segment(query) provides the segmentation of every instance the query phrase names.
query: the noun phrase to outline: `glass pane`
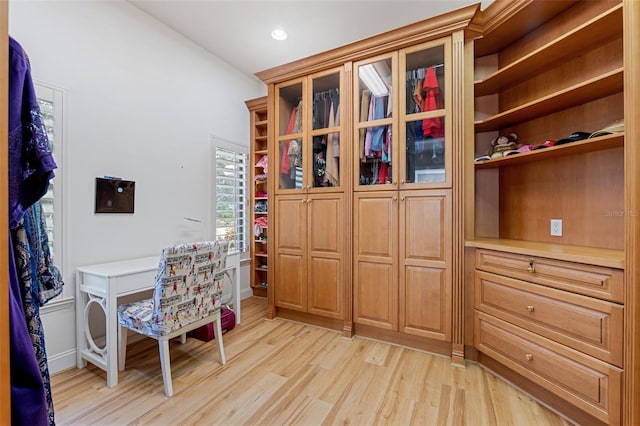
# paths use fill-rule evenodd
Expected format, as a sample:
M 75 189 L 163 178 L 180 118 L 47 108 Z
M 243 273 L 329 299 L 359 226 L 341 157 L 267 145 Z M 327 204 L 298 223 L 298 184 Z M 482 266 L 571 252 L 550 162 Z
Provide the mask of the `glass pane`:
M 392 115 L 390 95 L 392 85 L 391 58 L 385 60 L 361 66 L 358 68 L 359 82 L 359 101 L 360 106 L 359 121 L 364 122 L 393 116 Z
M 313 88 L 313 108 L 312 129 L 314 130 L 338 126 L 340 122 L 335 120 L 338 115 L 340 99 L 339 94 L 340 73 L 334 74 L 314 79 L 312 84 Z
M 437 117 L 435 118 L 415 121 L 406 123 L 406 174 L 405 179 L 407 183 L 445 182 L 445 144 L 444 137 L 435 137 L 430 134 L 432 128 L 437 125 L 444 129 L 444 117 Z
M 278 141 L 279 151 L 279 189 L 301 189 L 303 184 L 302 180 L 303 160 L 303 138 L 286 138 Z M 282 87 L 278 89 L 279 99 L 278 109 L 279 113 L 279 134 L 282 136 L 302 133 L 303 129 L 303 114 L 302 83 L 298 83 L 287 87 Z
M 334 187 L 340 185 L 340 133 L 336 132 L 325 135 L 320 135 L 313 137 L 313 187 Z
M 279 189 L 302 189 L 302 160 L 303 156 L 302 151 L 302 138 L 280 141 L 279 146 L 280 170 Z
M 279 88 L 279 103 L 278 107 L 280 120 L 279 127 L 279 136 L 302 132 L 302 84 L 300 83 L 286 87 Z
M 407 68 L 405 77 L 406 81 L 406 113 L 409 114 L 435 110 L 444 108 L 444 76 L 445 72 L 444 55 L 444 46 L 437 46 L 435 47 L 412 53 L 407 55 L 406 60 Z
M 391 155 L 392 151 L 391 147 L 392 139 L 392 125 L 383 126 L 369 127 L 360 131 L 359 145 L 360 143 L 359 182 L 360 185 L 370 185 L 391 183 L 392 179 L 392 160 Z

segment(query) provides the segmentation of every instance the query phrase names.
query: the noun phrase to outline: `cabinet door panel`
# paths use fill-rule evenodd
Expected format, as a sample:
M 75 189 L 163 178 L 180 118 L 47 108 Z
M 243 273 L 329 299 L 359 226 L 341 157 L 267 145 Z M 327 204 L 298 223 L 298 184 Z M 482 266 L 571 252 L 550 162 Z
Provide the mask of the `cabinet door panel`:
M 276 196 L 275 201 L 276 214 L 275 241 L 276 261 L 274 277 L 275 281 L 274 293 L 276 306 L 305 311 L 307 306 L 306 285 L 305 279 L 306 267 L 304 254 L 306 249 L 305 215 L 306 207 L 301 196 Z
M 276 238 L 276 248 L 278 251 L 283 250 L 294 251 L 300 255 L 304 249 L 306 236 L 305 231 L 305 204 L 303 199 L 297 196 L 287 197 L 281 196 L 276 198 L 276 226 L 275 230 Z
M 340 259 L 321 258 L 312 256 L 309 260 L 308 290 L 309 304 L 309 313 L 339 319 L 343 318 L 344 305 L 342 271 L 342 263 Z
M 276 306 L 301 311 L 305 311 L 307 306 L 306 289 L 304 285 L 304 259 L 302 256 L 283 253 L 277 253 L 277 268 L 276 273 L 275 302 Z
M 377 195 L 367 196 L 361 196 L 361 194 L 356 194 L 356 212 L 354 224 L 356 233 L 355 237 L 356 243 L 356 256 L 367 256 L 378 257 L 386 259 L 391 259 L 394 253 L 397 222 L 397 196 L 393 199 L 391 195 L 386 193 L 377 193 Z
M 407 266 L 404 272 L 405 277 L 404 286 L 405 290 L 401 311 L 404 307 L 401 331 L 408 333 L 438 340 L 448 341 L 450 337 L 450 318 L 448 306 L 450 300 L 448 286 L 447 271 L 442 269 Z
M 308 207 L 308 218 L 309 250 L 316 255 L 320 253 L 330 253 L 339 256 L 342 252 L 344 236 L 343 232 L 344 228 L 344 218 L 342 194 L 330 194 L 326 195 L 316 195 L 309 198 Z
M 362 324 L 375 326 L 385 329 L 398 330 L 398 264 L 397 257 L 398 207 L 397 194 L 385 192 L 355 193 L 354 240 L 354 253 L 355 257 L 354 276 L 354 322 Z
M 308 249 L 308 270 L 307 279 L 308 283 L 309 311 L 311 313 L 338 319 L 342 319 L 344 311 L 344 244 L 345 239 L 344 224 L 344 209 L 343 194 L 317 194 L 310 197 L 307 205 Z
M 384 329 L 397 330 L 397 281 L 393 266 L 391 263 L 384 264 L 373 262 L 358 262 L 356 273 L 358 280 L 354 285 L 354 321 L 361 324 L 375 326 Z
M 443 341 L 451 341 L 451 274 L 450 261 L 451 257 L 450 190 L 427 190 L 400 192 L 400 245 L 399 256 L 402 263 L 400 267 L 400 331 Z

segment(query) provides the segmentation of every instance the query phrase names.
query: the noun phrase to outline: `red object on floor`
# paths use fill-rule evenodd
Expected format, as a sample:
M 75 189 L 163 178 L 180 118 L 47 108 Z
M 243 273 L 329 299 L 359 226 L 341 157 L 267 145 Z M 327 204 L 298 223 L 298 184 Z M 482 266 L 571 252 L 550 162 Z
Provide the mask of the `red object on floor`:
M 203 341 L 209 341 L 215 338 L 214 328 L 213 323 L 209 323 L 194 330 L 188 333 L 188 336 L 196 338 Z M 223 334 L 230 330 L 234 328 L 236 323 L 236 319 L 234 311 L 225 306 L 221 310 L 221 326 Z

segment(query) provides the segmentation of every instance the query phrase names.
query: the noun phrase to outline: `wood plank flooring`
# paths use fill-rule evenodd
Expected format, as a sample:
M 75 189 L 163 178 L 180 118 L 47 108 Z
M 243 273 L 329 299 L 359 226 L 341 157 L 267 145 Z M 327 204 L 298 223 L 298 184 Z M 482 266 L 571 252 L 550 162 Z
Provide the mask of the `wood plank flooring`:
M 111 389 L 106 387 L 106 374 L 92 364 L 83 369 L 70 369 L 51 376 L 57 425 L 430 425 L 516 425 L 557 426 L 569 423 L 477 365 L 469 363 L 466 368 L 454 367 L 447 358 L 363 338 L 345 339 L 338 332 L 280 319 L 269 321 L 264 318 L 266 299 L 253 297 L 242 302 L 242 324 L 224 335 L 227 364 L 220 366 L 214 341 L 204 342 L 191 338 L 183 345 L 176 341 L 171 344 L 171 356 L 174 396 L 168 399 L 164 394 L 157 343 L 149 338 L 129 345 L 125 371 L 119 373 L 119 385 Z

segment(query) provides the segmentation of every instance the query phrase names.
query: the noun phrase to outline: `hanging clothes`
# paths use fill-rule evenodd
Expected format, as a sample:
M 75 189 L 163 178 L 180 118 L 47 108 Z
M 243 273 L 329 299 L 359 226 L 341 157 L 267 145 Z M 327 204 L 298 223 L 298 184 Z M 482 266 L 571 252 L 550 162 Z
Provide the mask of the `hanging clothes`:
M 327 137 L 327 145 L 326 168 L 325 177 L 331 186 L 339 186 L 339 170 L 337 157 L 339 157 L 339 144 L 337 150 L 338 154 L 336 157 L 335 140 L 339 138 L 336 134 L 330 133 Z M 338 112 L 334 114 L 334 106 L 332 101 L 330 108 L 328 122 L 328 127 L 331 128 L 339 125 L 339 104 L 338 107 Z
M 429 67 L 426 72 L 423 87 L 424 93 L 425 91 L 424 103 L 422 111 L 431 111 L 444 108 L 437 78 L 433 67 Z M 435 117 L 428 119 L 424 119 L 422 125 L 423 137 L 428 137 L 437 138 L 444 137 L 444 126 L 443 117 Z
M 369 114 L 369 106 L 371 95 L 371 91 L 364 89 L 361 94 L 360 117 L 360 122 L 366 122 Z M 359 156 L 361 162 L 366 162 L 366 150 L 365 152 L 366 138 L 369 130 L 361 129 L 359 133 Z
M 16 230 L 23 219 L 25 211 L 45 194 L 57 168 L 51 152 L 45 127 L 42 121 L 27 56 L 22 47 L 17 41 L 9 37 L 9 97 L 8 102 L 9 116 L 8 123 L 9 177 L 8 186 L 9 226 L 11 230 Z M 54 424 L 53 404 L 48 404 L 43 383 L 49 378 L 43 378 L 35 353 L 40 345 L 44 348 L 44 342 L 33 343 L 30 337 L 22 301 L 22 292 L 14 255 L 14 242 L 10 232 L 9 239 L 9 275 L 10 345 L 11 415 L 13 425 L 41 425 Z

